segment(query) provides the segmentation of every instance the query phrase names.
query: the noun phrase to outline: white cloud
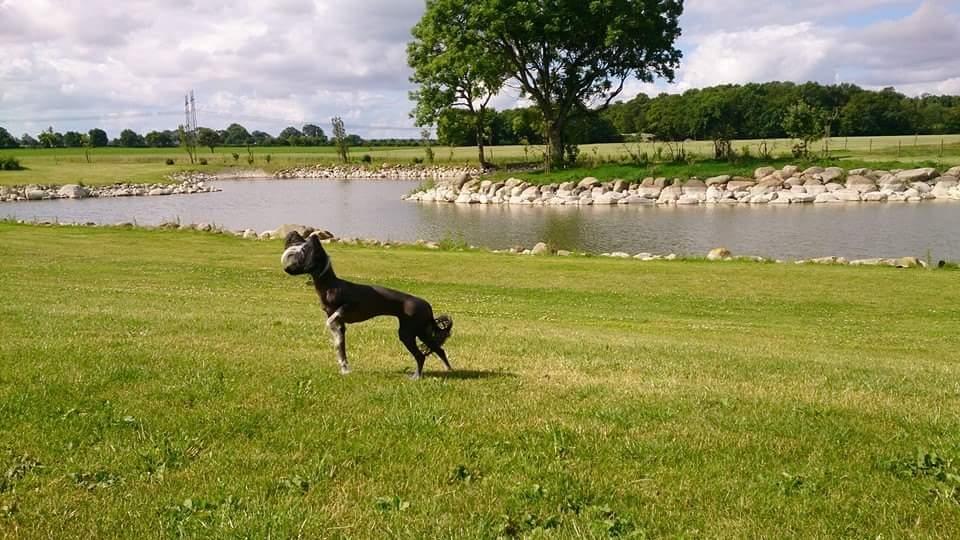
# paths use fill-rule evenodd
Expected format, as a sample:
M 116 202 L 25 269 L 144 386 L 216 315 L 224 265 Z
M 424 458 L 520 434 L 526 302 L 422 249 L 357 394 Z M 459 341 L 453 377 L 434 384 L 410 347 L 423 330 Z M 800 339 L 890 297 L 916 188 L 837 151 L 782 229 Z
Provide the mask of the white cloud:
M 202 124 L 220 128 L 234 120 L 271 132 L 304 122 L 327 124 L 331 116 L 342 115 L 349 130 L 369 136 L 417 136 L 408 115 L 412 106 L 406 95 L 410 89 L 405 50 L 410 30 L 423 11 L 423 0 L 237 0 L 231 2 L 142 0 L 69 2 L 53 0 L 0 0 L 0 43 L 6 60 L 0 64 L 0 123 L 15 133 L 37 132 L 51 124 L 60 130 L 106 127 L 114 137 L 125 126 L 141 130 L 174 128 L 179 121 L 184 91 L 196 89 Z M 790 0 L 687 0 L 681 44 L 685 54 L 676 85 L 629 82 L 621 98 L 628 99 L 640 91 L 651 94 L 725 82 L 780 80 L 833 82 L 837 79 L 870 87 L 896 86 L 906 92 L 960 92 L 960 64 L 953 45 L 960 22 L 956 1 L 948 0 Z M 525 103 L 508 90 L 493 103 L 500 108 Z

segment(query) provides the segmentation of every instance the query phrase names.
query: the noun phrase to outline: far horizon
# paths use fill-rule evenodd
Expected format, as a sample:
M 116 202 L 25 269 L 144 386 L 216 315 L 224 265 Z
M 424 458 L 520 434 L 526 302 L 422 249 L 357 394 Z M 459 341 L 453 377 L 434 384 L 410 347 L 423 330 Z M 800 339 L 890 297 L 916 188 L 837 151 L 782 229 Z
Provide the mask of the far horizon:
M 3 30 L 0 38 L 11 61 L 0 72 L 0 124 L 15 135 L 36 134 L 50 126 L 61 132 L 104 128 L 112 139 L 127 127 L 140 133 L 175 128 L 181 118 L 183 94 L 193 88 L 198 96 L 200 124 L 219 130 L 234 122 L 275 135 L 286 127 L 314 123 L 328 131 L 330 117 L 343 116 L 349 130 L 365 138 L 419 138 L 419 131 L 410 119 L 409 78 L 405 49 L 412 27 L 424 10 L 421 0 L 351 2 L 347 10 L 341 0 L 314 3 L 288 0 L 268 5 L 213 7 L 201 4 L 179 9 L 163 6 L 55 6 L 47 1 L 16 3 L 0 0 L 0 18 L 18 23 Z M 960 27 L 960 4 L 944 0 L 883 0 L 866 7 L 860 2 L 789 2 L 760 10 L 757 0 L 739 0 L 722 3 L 688 0 L 681 20 L 683 57 L 675 82 L 629 83 L 619 99 L 625 102 L 641 92 L 652 96 L 721 84 L 774 81 L 848 83 L 874 90 L 891 87 L 911 97 L 923 94 L 960 94 L 960 58 L 940 41 Z M 504 92 L 492 104 L 499 109 L 524 105 L 513 92 Z M 365 36 L 361 42 L 349 43 L 356 36 Z

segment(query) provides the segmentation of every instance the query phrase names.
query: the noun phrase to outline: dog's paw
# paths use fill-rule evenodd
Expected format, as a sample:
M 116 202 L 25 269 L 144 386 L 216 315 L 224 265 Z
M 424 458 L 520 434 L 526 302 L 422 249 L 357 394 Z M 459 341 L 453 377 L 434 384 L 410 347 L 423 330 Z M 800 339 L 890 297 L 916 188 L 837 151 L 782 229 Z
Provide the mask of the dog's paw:
M 409 377 L 410 380 L 416 381 L 421 379 L 421 374 L 419 373 L 413 372 L 415 373 L 410 374 Z
M 346 376 L 344 375 L 348 375 L 351 373 L 351 369 L 348 367 L 341 367 L 340 370 L 340 374 Z

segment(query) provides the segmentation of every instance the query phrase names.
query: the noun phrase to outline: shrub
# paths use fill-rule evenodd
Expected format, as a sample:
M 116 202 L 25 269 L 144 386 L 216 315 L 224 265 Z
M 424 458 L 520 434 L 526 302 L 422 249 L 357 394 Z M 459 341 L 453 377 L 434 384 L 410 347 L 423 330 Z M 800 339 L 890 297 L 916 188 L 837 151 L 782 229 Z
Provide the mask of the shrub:
M 237 162 L 238 161 L 240 157 L 238 153 L 232 153 L 232 156 L 235 162 Z
M 166 165 L 173 165 L 175 164 L 175 160 L 171 158 L 167 158 L 165 161 Z
M 418 157 L 414 157 L 411 161 L 415 164 L 422 164 L 423 162 L 423 158 Z
M 370 164 L 372 161 L 372 156 L 368 154 L 364 154 L 361 158 L 361 162 L 366 164 Z
M 207 159 L 206 158 L 202 158 L 199 160 L 199 164 L 202 165 L 207 165 L 208 163 Z
M 12 156 L 7 157 L 0 157 L 0 170 L 14 171 L 17 170 L 23 170 L 22 166 L 17 158 Z
M 266 154 L 265 156 L 265 160 L 268 164 L 271 162 L 271 158 L 272 159 L 270 154 Z

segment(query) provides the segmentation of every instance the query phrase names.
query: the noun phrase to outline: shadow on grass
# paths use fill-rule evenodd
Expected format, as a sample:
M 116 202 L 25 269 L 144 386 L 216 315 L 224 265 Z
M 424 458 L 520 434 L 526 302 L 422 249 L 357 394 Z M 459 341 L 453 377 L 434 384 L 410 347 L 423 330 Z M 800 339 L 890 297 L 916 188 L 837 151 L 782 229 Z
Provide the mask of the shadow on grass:
M 503 371 L 481 370 L 459 370 L 455 369 L 454 371 L 423 371 L 423 378 L 451 379 L 452 380 L 476 380 L 500 378 L 513 378 L 517 376 L 512 373 Z

